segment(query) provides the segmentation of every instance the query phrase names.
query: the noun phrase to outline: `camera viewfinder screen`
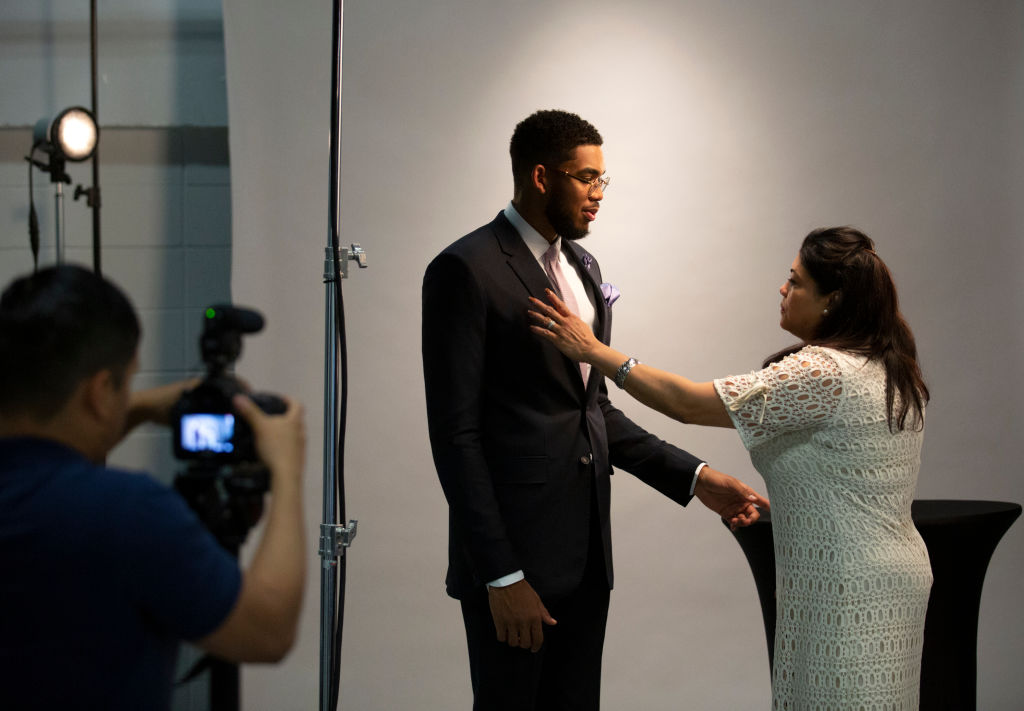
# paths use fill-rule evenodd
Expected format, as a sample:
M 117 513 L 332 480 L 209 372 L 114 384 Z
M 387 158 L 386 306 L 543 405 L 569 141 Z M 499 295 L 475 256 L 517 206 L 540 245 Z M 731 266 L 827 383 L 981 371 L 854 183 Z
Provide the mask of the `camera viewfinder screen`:
M 234 415 L 221 413 L 214 414 L 206 413 L 199 414 L 186 414 L 181 419 L 181 445 L 185 451 L 196 452 L 231 453 L 235 447 L 231 442 L 234 432 Z

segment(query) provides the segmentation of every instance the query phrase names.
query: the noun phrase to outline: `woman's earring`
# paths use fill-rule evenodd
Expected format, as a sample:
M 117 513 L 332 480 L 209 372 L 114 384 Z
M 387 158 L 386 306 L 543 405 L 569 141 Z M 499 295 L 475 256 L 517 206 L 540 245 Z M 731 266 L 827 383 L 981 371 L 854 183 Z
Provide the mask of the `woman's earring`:
M 829 313 L 828 307 L 823 310 L 823 314 L 826 315 Z

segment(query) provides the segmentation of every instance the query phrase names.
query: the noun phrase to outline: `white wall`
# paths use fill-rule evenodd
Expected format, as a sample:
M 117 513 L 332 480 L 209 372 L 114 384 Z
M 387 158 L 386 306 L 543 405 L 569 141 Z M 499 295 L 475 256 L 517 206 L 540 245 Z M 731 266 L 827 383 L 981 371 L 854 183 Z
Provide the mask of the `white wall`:
M 615 343 L 643 360 L 702 379 L 752 369 L 763 355 L 790 341 L 777 327 L 777 291 L 802 236 L 816 225 L 854 224 L 870 234 L 895 275 L 933 393 L 918 497 L 1024 501 L 1018 458 L 1022 307 L 1024 148 L 1024 8 L 1012 0 L 965 4 L 954 0 L 879 2 L 657 0 L 488 3 L 449 0 L 349 3 L 345 15 L 342 240 L 364 245 L 371 265 L 345 282 L 350 362 L 348 505 L 361 530 L 350 555 L 341 700 L 348 709 L 469 708 L 469 681 L 458 605 L 444 596 L 446 510 L 428 450 L 419 355 L 419 289 L 424 266 L 444 245 L 493 217 L 512 195 L 506 145 L 516 122 L 539 107 L 580 112 L 603 132 L 612 184 L 588 245 L 623 295 L 616 307 Z M 315 536 L 320 513 L 323 288 L 319 278 L 326 235 L 330 68 L 330 2 L 226 1 L 225 20 L 233 176 L 235 301 L 265 310 L 269 328 L 247 351 L 242 370 L 258 385 L 297 394 L 308 404 L 310 582 L 300 647 L 283 667 L 245 671 L 246 709 L 300 709 L 317 704 L 319 563 Z M 732 537 L 698 504 L 681 510 L 624 475 L 614 478 L 616 578 L 605 659 L 604 704 L 609 709 L 765 709 L 770 693 L 764 637 L 751 575 Z M 1021 676 L 1024 524 L 1016 523 L 995 552 L 984 589 L 978 647 L 979 709 L 1015 710 L 1024 691 Z M 620 398 L 615 401 L 649 429 L 760 485 L 734 433 L 684 428 Z

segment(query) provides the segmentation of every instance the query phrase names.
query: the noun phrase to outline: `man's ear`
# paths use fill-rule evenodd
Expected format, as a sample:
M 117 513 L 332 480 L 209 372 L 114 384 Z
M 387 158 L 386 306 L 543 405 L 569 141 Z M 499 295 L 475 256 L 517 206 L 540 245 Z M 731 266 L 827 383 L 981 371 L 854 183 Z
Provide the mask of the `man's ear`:
M 547 186 L 548 176 L 546 168 L 543 164 L 538 164 L 533 167 L 530 176 L 530 183 L 535 190 L 541 194 L 545 194 L 549 188 Z
M 104 422 L 116 414 L 118 389 L 113 372 L 109 369 L 103 369 L 87 377 L 83 382 L 81 387 L 82 403 L 88 414 Z

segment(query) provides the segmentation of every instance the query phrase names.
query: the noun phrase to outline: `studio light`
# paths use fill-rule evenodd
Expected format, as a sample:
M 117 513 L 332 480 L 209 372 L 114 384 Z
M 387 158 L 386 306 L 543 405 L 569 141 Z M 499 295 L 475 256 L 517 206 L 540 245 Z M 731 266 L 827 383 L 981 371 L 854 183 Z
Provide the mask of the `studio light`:
M 97 150 L 99 131 L 93 112 L 77 105 L 60 111 L 53 119 L 41 119 L 34 127 L 32 148 L 26 159 L 29 163 L 29 234 L 34 266 L 38 267 L 39 242 L 39 226 L 34 204 L 32 173 L 32 166 L 50 174 L 50 181 L 55 187 L 55 202 L 54 223 L 56 243 L 56 256 L 58 263 L 64 262 L 64 202 L 63 185 L 73 182 L 66 171 L 66 162 L 82 162 L 94 156 Z M 75 200 L 84 194 L 88 206 L 93 209 L 94 253 L 98 244 L 98 178 L 94 159 L 94 186 L 88 188 L 78 185 L 74 193 Z M 98 257 L 96 263 L 98 272 Z
M 89 0 L 90 53 L 90 82 L 91 110 L 80 106 L 73 106 L 60 111 L 52 120 L 42 119 L 34 127 L 32 148 L 26 159 L 29 164 L 29 238 L 34 268 L 38 268 L 39 250 L 39 222 L 34 203 L 33 186 L 33 168 L 38 168 L 49 174 L 55 193 L 54 232 L 56 240 L 56 258 L 58 263 L 64 262 L 64 204 L 63 185 L 73 183 L 65 169 L 67 161 L 80 162 L 91 159 L 92 186 L 77 185 L 73 194 L 74 201 L 83 196 L 92 214 L 92 241 L 94 272 L 101 275 L 100 244 L 100 212 L 101 206 L 99 173 L 97 79 L 98 31 L 96 0 Z M 42 160 L 44 153 L 48 160 Z
M 56 115 L 52 120 L 42 119 L 36 124 L 34 132 L 34 146 L 50 155 L 49 165 L 42 168 L 51 173 L 51 180 L 68 182 L 63 173 L 63 163 L 67 161 L 80 162 L 88 159 L 96 149 L 98 138 L 98 127 L 92 113 L 85 108 L 76 106 L 65 109 Z
M 64 111 L 55 119 L 51 126 L 51 141 L 57 150 L 61 152 L 67 159 L 76 161 L 85 160 L 91 155 L 95 148 L 98 136 L 98 129 L 92 115 L 87 110 L 75 107 Z

